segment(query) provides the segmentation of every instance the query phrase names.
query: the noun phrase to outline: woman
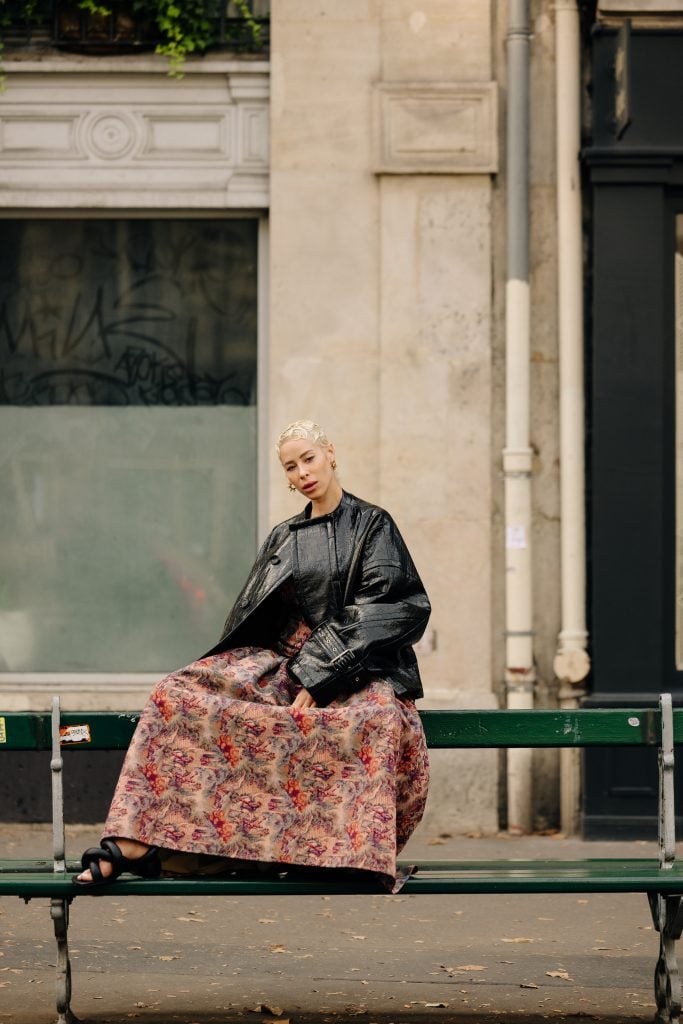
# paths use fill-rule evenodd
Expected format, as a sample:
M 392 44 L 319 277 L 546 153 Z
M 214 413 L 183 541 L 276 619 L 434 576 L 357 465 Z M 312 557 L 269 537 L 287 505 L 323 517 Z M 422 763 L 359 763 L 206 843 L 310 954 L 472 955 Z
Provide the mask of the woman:
M 422 635 L 430 613 L 428 598 L 398 529 L 386 512 L 343 491 L 336 477 L 335 448 L 313 421 L 296 421 L 282 432 L 276 447 L 291 489 L 309 498 L 305 510 L 272 529 L 227 620 L 219 643 L 198 661 L 162 680 L 148 699 L 129 749 L 105 826 L 101 847 L 85 851 L 75 885 L 106 885 L 125 870 L 142 877 L 158 877 L 163 867 L 174 867 L 173 851 L 201 855 L 206 870 L 210 858 L 230 858 L 232 866 L 259 863 L 359 869 L 395 878 L 396 857 L 422 816 L 428 783 L 428 761 L 424 735 L 413 701 L 423 695 L 413 645 Z

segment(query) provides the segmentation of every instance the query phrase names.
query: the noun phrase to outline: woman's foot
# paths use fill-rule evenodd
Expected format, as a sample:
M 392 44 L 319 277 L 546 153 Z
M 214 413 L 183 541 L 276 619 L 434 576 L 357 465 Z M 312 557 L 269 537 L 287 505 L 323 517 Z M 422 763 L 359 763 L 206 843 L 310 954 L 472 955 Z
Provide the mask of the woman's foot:
M 103 839 L 100 848 L 89 848 L 83 855 L 81 863 L 84 870 L 73 879 L 73 883 L 84 887 L 112 882 L 125 871 L 145 877 L 158 877 L 161 867 L 158 855 L 158 848 L 149 846 L 139 841 L 125 838 Z

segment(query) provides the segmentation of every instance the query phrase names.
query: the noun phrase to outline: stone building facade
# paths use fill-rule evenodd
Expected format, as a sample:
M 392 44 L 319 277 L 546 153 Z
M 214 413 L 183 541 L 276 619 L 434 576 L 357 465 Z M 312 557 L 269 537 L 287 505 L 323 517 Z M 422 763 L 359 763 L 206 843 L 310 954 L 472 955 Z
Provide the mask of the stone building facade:
M 6 90 L 0 98 L 0 219 L 250 219 L 257 235 L 255 451 L 259 465 L 247 503 L 260 533 L 297 509 L 273 453 L 272 440 L 289 420 L 307 416 L 322 421 L 337 444 L 342 486 L 390 509 L 401 527 L 432 599 L 433 617 L 419 650 L 428 707 L 491 708 L 505 705 L 505 512 L 504 476 L 506 365 L 507 62 L 510 8 L 506 0 L 316 0 L 273 0 L 268 58 L 240 58 L 219 52 L 188 62 L 183 80 L 169 79 L 162 59 L 151 56 L 97 57 L 51 52 L 6 54 Z M 555 58 L 555 5 L 549 0 L 529 3 L 530 412 L 534 707 L 557 707 L 562 689 L 553 667 L 561 627 L 561 606 Z M 132 707 L 142 701 L 157 665 L 69 663 L 57 670 L 30 657 L 35 624 L 21 624 L 10 608 L 0 614 L 0 631 L 27 635 L 22 649 L 5 659 L 0 686 L 5 707 L 38 706 L 57 685 L 69 706 Z M 490 833 L 505 823 L 505 760 L 490 752 L 464 751 L 437 755 L 426 827 L 433 831 Z M 533 757 L 532 825 L 558 826 L 560 763 L 554 751 Z M 581 4 L 583 28 L 601 13 Z M 217 602 L 227 594 L 210 578 L 206 586 Z M 585 35 L 581 41 L 584 71 L 591 62 Z M 225 608 L 214 608 L 217 632 Z

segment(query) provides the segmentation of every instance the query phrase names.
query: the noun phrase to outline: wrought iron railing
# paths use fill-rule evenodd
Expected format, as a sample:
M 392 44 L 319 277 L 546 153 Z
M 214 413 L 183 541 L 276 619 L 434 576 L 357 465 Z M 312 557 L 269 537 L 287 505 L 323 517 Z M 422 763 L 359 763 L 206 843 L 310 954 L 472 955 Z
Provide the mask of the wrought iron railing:
M 82 9 L 76 0 L 36 0 L 32 3 L 7 0 L 0 7 L 3 40 L 6 50 L 49 47 L 95 54 L 127 53 L 152 49 L 166 42 L 153 17 L 140 11 L 134 0 L 100 0 L 107 14 L 89 12 Z M 254 24 L 248 22 L 235 4 L 224 0 L 207 0 L 207 21 L 211 27 L 208 49 L 224 49 L 240 52 L 263 52 L 269 48 L 269 0 L 247 0 Z

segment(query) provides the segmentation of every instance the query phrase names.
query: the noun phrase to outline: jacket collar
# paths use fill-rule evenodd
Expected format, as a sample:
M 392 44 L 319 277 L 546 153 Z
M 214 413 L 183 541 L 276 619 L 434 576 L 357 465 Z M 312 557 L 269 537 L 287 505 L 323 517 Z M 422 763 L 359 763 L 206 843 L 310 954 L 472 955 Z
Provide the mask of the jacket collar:
M 289 521 L 290 530 L 294 530 L 313 525 L 329 522 L 335 522 L 342 514 L 344 510 L 352 504 L 355 499 L 347 492 L 342 490 L 342 496 L 340 501 L 334 510 L 322 516 L 311 518 L 312 503 L 308 502 L 303 511 Z

